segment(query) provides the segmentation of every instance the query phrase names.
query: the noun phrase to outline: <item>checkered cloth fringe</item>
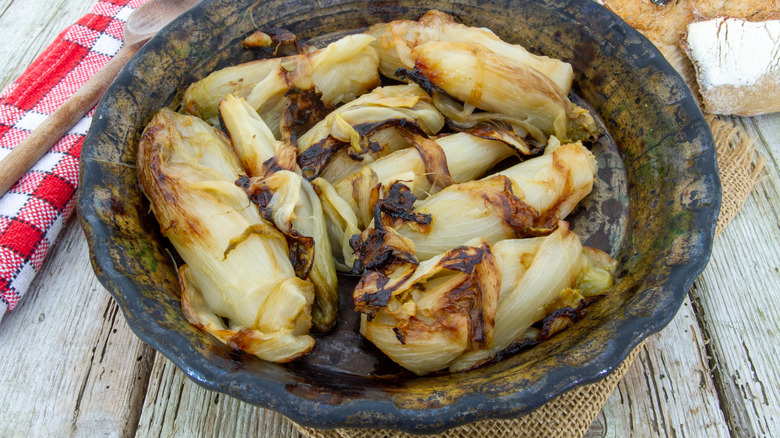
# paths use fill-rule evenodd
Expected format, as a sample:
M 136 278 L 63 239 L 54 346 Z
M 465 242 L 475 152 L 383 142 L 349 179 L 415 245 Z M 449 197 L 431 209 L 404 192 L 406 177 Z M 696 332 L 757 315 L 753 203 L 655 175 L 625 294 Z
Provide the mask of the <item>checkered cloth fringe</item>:
M 91 111 L 73 128 L 19 181 L 0 200 L 0 317 L 16 306 L 42 265 L 46 255 L 56 240 L 64 222 L 74 209 L 76 191 L 78 187 L 78 161 L 83 140 L 93 116 Z M 116 54 L 122 44 L 123 26 L 129 14 L 147 0 L 100 0 L 90 12 L 61 33 L 55 40 L 14 83 L 0 94 L 0 159 L 4 158 L 10 151 Z

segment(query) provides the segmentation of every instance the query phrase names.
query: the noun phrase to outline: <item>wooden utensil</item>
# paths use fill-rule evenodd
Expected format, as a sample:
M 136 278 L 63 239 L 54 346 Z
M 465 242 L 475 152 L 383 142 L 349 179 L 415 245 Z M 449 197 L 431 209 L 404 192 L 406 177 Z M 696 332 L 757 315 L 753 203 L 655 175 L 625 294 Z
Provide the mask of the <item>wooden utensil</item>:
M 140 48 L 161 29 L 179 15 L 197 4 L 201 0 L 150 0 L 135 10 L 127 19 L 123 33 L 124 44 L 115 56 L 60 107 L 27 137 L 14 148 L 0 163 L 0 197 L 17 181 L 98 102 L 121 69 Z

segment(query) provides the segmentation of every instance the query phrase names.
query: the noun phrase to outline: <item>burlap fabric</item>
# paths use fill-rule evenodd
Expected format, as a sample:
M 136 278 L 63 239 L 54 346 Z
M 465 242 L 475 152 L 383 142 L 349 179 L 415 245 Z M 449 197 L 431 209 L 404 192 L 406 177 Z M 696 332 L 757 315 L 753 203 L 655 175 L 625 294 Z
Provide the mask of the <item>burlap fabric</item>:
M 716 225 L 715 236 L 720 235 L 725 228 L 737 214 L 745 202 L 752 189 L 759 180 L 763 169 L 764 159 L 758 156 L 755 150 L 753 138 L 744 130 L 727 119 L 722 119 L 717 116 L 709 115 L 708 121 L 712 130 L 717 150 L 717 158 L 722 187 L 722 204 L 718 220 Z
M 576 388 L 554 399 L 528 415 L 514 419 L 484 421 L 454 428 L 434 436 L 444 438 L 491 437 L 553 437 L 578 438 L 584 435 L 616 386 L 633 363 L 643 346 L 644 342 L 633 350 L 622 364 L 602 381 Z M 709 115 L 708 121 L 712 130 L 717 150 L 718 163 L 722 186 L 722 205 L 715 232 L 717 237 L 739 211 L 753 187 L 759 180 L 764 161 L 757 156 L 750 135 L 727 119 Z M 295 425 L 304 436 L 315 438 L 405 438 L 413 435 L 388 430 L 350 429 L 320 430 Z

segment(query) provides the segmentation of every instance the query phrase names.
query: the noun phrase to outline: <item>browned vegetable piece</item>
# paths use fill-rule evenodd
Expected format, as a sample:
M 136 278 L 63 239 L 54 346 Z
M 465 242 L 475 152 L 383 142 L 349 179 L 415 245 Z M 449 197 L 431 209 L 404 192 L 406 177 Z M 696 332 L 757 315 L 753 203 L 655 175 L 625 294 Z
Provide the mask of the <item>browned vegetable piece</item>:
M 294 55 L 260 60 L 229 67 L 212 73 L 202 80 L 194 83 L 185 91 L 182 104 L 188 113 L 199 116 L 213 125 L 218 125 L 218 104 L 228 94 L 244 98 L 260 115 L 277 139 L 281 139 L 283 115 L 293 103 L 290 97 L 299 98 L 302 93 L 310 95 L 307 99 L 315 99 L 328 107 L 351 101 L 379 84 L 378 55 L 370 44 L 374 38 L 367 35 L 349 35 L 329 45 L 325 48 Z
M 455 183 L 466 182 L 479 177 L 502 160 L 512 155 L 514 151 L 503 142 L 483 139 L 463 133 L 459 133 L 430 139 L 413 131 L 398 129 L 402 134 L 415 147 L 400 150 L 369 163 L 357 172 L 334 183 L 335 190 L 352 208 L 358 220 L 358 228 L 365 229 L 374 217 L 374 207 L 380 195 L 380 184 L 386 191 L 396 182 L 401 182 L 408 187 L 417 199 L 422 199 Z
M 361 332 L 394 361 L 416 373 L 423 374 L 441 369 L 466 352 L 491 347 L 494 328 L 494 318 L 498 298 L 500 273 L 489 247 L 484 241 L 479 245 L 459 247 L 419 265 L 407 263 L 409 267 L 415 267 L 410 277 L 406 266 L 400 269 L 406 275 L 398 276 L 399 269 L 390 265 L 373 266 L 363 276 L 355 291 L 356 307 L 364 313 L 361 319 Z M 392 239 L 386 244 L 392 245 Z
M 336 109 L 299 138 L 297 142 L 299 153 L 298 162 L 306 177 L 312 179 L 321 175 L 332 182 L 352 174 L 364 166 L 366 162 L 410 146 L 394 128 L 400 126 L 429 135 L 437 133 L 444 126 L 444 117 L 432 106 L 430 96 L 414 84 L 380 87 Z
M 419 21 L 401 20 L 374 25 L 367 33 L 375 37 L 373 44 L 380 56 L 379 69 L 385 76 L 415 81 L 433 96 L 435 105 L 447 118 L 449 124 L 457 129 L 510 142 L 522 153 L 534 149 L 538 143 L 545 144 L 548 136 L 555 135 L 564 142 L 593 140 L 601 134 L 587 111 L 570 102 L 568 98 L 573 76 L 571 65 L 556 59 L 531 54 L 521 46 L 504 42 L 489 30 L 471 27 L 455 22 L 451 16 L 433 9 L 421 17 Z
M 331 257 L 330 239 L 319 199 L 310 183 L 301 177 L 295 161 L 296 149 L 289 144 L 276 140 L 260 116 L 242 99 L 229 95 L 219 104 L 222 118 L 230 134 L 234 151 L 249 178 L 240 178 L 239 182 L 253 201 L 258 205 L 264 218 L 273 222 L 286 237 L 289 248 L 290 259 L 299 278 L 312 280 L 316 287 L 315 300 L 312 314 L 315 327 L 322 332 L 328 331 L 335 322 L 338 301 L 336 272 L 334 261 Z
M 585 141 L 595 139 L 600 133 L 592 117 L 588 111 L 572 103 L 564 93 L 546 76 L 532 68 L 516 62 L 506 57 L 487 50 L 480 44 L 460 42 L 429 42 L 415 47 L 411 53 L 415 61 L 415 69 L 436 87 L 434 104 L 446 114 L 451 113 L 462 114 L 462 118 L 468 121 L 469 116 L 475 116 L 474 121 L 495 120 L 508 122 L 516 132 L 523 131 L 539 142 L 545 142 L 548 136 L 554 135 L 563 142 Z M 474 109 L 484 110 L 487 114 L 473 113 Z
M 558 220 L 565 218 L 592 189 L 597 168 L 593 154 L 580 144 L 571 144 L 560 146 L 552 141 L 544 155 L 525 161 L 506 170 L 480 180 L 453 185 L 413 205 L 413 214 L 430 216 L 430 223 L 425 225 L 412 221 L 399 221 L 399 215 L 381 211 L 383 206 L 378 205 L 379 215 L 374 221 L 382 221 L 384 225 L 394 227 L 399 234 L 413 241 L 415 245 L 415 254 L 420 261 L 428 259 L 475 238 L 483 238 L 490 244 L 506 239 L 538 235 L 549 233 L 557 224 Z
M 312 282 L 316 287 L 314 305 L 312 311 L 313 322 L 318 331 L 326 332 L 334 325 L 338 310 L 338 301 L 337 280 L 335 266 L 331 253 L 331 246 L 324 214 L 318 197 L 310 182 L 302 178 L 299 174 L 284 170 L 279 170 L 269 176 L 252 178 L 245 181 L 243 185 L 248 195 L 259 207 L 263 217 L 273 222 L 287 239 L 291 261 L 298 277 Z
M 314 298 L 314 284 L 298 278 L 288 257 L 288 246 L 284 235 L 272 224 L 261 217 L 259 211 L 252 207 L 246 194 L 235 182 L 243 172 L 224 135 L 201 120 L 164 109 L 156 115 L 145 129 L 138 147 L 138 165 L 139 181 L 164 236 L 169 239 L 185 262 L 179 269 L 184 314 L 190 322 L 215 336 L 228 345 L 270 361 L 285 362 L 298 358 L 313 347 L 314 339 L 308 335 L 311 324 L 311 309 Z
M 372 26 L 366 33 L 377 38 L 372 44 L 379 54 L 380 58 L 379 68 L 381 73 L 387 77 L 396 78 L 397 69 L 411 70 L 415 65 L 415 60 L 411 52 L 417 46 L 431 41 L 446 42 L 468 42 L 482 45 L 485 49 L 508 58 L 515 63 L 533 68 L 550 79 L 560 90 L 563 94 L 568 94 L 571 86 L 573 74 L 571 65 L 556 59 L 532 54 L 521 46 L 504 42 L 489 29 L 472 27 L 455 22 L 452 16 L 437 10 L 430 10 L 417 21 L 407 20 L 397 20 Z
M 413 244 L 389 228 L 380 230 L 380 234 L 361 248 L 360 259 L 368 257 L 382 262 L 362 263 L 366 269 L 354 293 L 355 306 L 361 313 L 361 333 L 396 362 L 417 374 L 425 374 L 446 368 L 456 371 L 472 368 L 494 359 L 498 353 L 518 343 L 533 343 L 550 336 L 581 316 L 583 311 L 581 289 L 604 294 L 611 286 L 612 276 L 616 263 L 607 255 L 591 248 L 583 248 L 577 236 L 569 230 L 566 222 L 561 222 L 550 236 L 536 238 L 504 240 L 492 246 L 483 240 L 476 240 L 419 263 L 413 256 Z M 543 321 L 541 330 L 531 328 L 536 321 Z

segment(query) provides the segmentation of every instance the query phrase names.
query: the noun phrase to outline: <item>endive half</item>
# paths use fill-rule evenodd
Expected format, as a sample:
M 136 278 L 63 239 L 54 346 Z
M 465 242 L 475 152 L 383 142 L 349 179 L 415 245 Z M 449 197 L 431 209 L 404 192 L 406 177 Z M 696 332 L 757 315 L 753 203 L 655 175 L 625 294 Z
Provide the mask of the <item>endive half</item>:
M 416 76 L 430 82 L 430 91 L 434 94 L 436 106 L 463 128 L 473 127 L 479 122 L 487 120 L 503 121 L 513 127 L 516 133 L 524 132 L 538 142 L 545 142 L 548 136 L 554 135 L 563 142 L 585 141 L 598 137 L 600 132 L 589 112 L 571 102 L 565 93 L 546 76 L 532 68 L 489 50 L 480 44 L 469 42 L 439 42 L 433 41 L 416 46 L 410 53 L 414 59 Z M 483 110 L 486 114 L 473 111 L 475 109 Z
M 418 130 L 422 133 L 429 135 L 437 133 L 444 126 L 444 118 L 432 105 L 430 96 L 418 86 L 414 84 L 402 85 L 379 87 L 340 107 L 328 114 L 324 119 L 298 138 L 297 144 L 299 152 L 298 162 L 306 177 L 312 179 L 321 175 L 332 182 L 357 171 L 369 161 L 410 145 L 394 130 L 398 126 Z
M 314 284 L 297 277 L 288 256 L 288 246 L 284 235 L 272 224 L 261 217 L 258 209 L 252 207 L 246 194 L 235 183 L 242 170 L 225 137 L 202 120 L 163 109 L 156 115 L 145 129 L 138 147 L 138 170 L 141 187 L 148 198 L 163 235 L 169 239 L 185 262 L 179 269 L 184 314 L 191 323 L 209 332 L 228 345 L 270 361 L 285 362 L 300 357 L 313 347 L 315 340 L 308 335 L 311 324 L 311 307 L 314 300 Z
M 525 161 L 506 170 L 479 180 L 452 185 L 439 192 L 413 204 L 413 208 L 404 216 L 396 211 L 406 208 L 397 204 L 392 198 L 377 203 L 378 218 L 384 226 L 394 227 L 399 234 L 415 242 L 415 256 L 422 261 L 428 259 L 475 238 L 483 238 L 490 244 L 506 239 L 546 234 L 556 226 L 559 220 L 565 218 L 584 197 L 591 192 L 597 170 L 594 155 L 579 143 L 561 145 L 552 140 L 544 155 Z M 363 242 L 371 232 L 371 227 L 360 236 Z
M 397 78 L 396 71 L 401 68 L 411 70 L 415 65 L 415 60 L 411 53 L 416 46 L 430 41 L 453 42 L 468 42 L 480 44 L 492 52 L 503 56 L 518 64 L 528 66 L 547 76 L 560 90 L 563 94 L 568 94 L 571 86 L 573 74 L 571 65 L 562 61 L 544 56 L 534 55 L 521 46 L 504 42 L 489 29 L 472 27 L 455 22 L 452 16 L 437 10 L 431 10 L 422 16 L 418 21 L 400 20 L 373 25 L 366 33 L 377 38 L 371 45 L 378 51 L 380 59 L 379 68 L 382 74 L 391 78 Z
M 417 133 L 402 130 L 404 136 L 415 147 L 400 150 L 367 164 L 358 172 L 338 181 L 334 185 L 335 190 L 350 206 L 356 215 L 359 229 L 367 227 L 373 218 L 375 204 L 380 195 L 381 187 L 389 188 L 394 183 L 399 181 L 408 187 L 417 199 L 424 199 L 429 195 L 437 192 L 452 184 L 466 182 L 482 176 L 486 172 L 502 160 L 512 155 L 514 151 L 504 143 L 496 140 L 487 140 L 464 133 L 460 133 L 429 139 Z
M 331 245 L 324 213 L 317 194 L 309 181 L 303 179 L 301 175 L 287 170 L 279 170 L 269 176 L 252 178 L 243 182 L 243 186 L 252 201 L 258 205 L 263 216 L 272 221 L 285 236 L 290 248 L 290 257 L 298 277 L 310 280 L 316 286 L 314 306 L 312 310 L 313 323 L 319 332 L 326 332 L 334 325 L 338 310 L 338 301 L 337 280 L 335 266 L 331 253 Z
M 515 342 L 526 341 L 536 342 L 542 337 L 531 328 L 533 324 L 547 318 L 556 318 L 557 310 L 584 306 L 582 290 L 588 290 L 591 295 L 603 294 L 610 289 L 615 263 L 606 253 L 590 248 L 583 248 L 578 238 L 563 221 L 553 233 L 545 237 L 501 241 L 491 247 L 483 240 L 475 240 L 418 264 L 409 251 L 408 241 L 399 236 L 383 239 L 384 253 L 393 253 L 391 262 L 366 270 L 354 293 L 356 308 L 362 312 L 361 333 L 394 361 L 417 374 L 425 374 L 446 368 L 455 371 L 471 368 L 491 360 Z M 560 330 L 563 323 L 558 319 L 553 330 Z M 550 324 L 544 324 L 547 331 L 544 336 L 550 336 Z M 392 237 L 393 230 L 383 230 Z M 572 316 L 575 320 L 580 315 L 573 312 Z
M 256 109 L 277 138 L 281 138 L 285 127 L 290 130 L 293 120 L 288 120 L 283 127 L 285 112 L 290 110 L 292 99 L 304 98 L 312 106 L 305 111 L 298 111 L 298 116 L 309 118 L 322 112 L 316 105 L 319 101 L 328 107 L 347 102 L 379 85 L 378 55 L 370 44 L 374 38 L 367 35 L 349 35 L 332 43 L 325 48 L 290 56 L 260 60 L 225 68 L 212 73 L 205 78 L 189 86 L 183 97 L 183 106 L 187 112 L 200 117 L 214 125 L 218 125 L 218 104 L 228 94 L 245 98 L 252 107 Z M 315 94 L 316 100 L 306 95 Z M 313 114 L 308 114 L 310 109 L 316 109 Z
M 295 161 L 296 149 L 280 141 L 276 141 L 261 117 L 242 99 L 228 95 L 220 104 L 220 111 L 231 138 L 234 151 L 249 178 L 242 178 L 238 181 L 259 209 L 264 218 L 272 221 L 285 236 L 290 248 L 290 257 L 298 277 L 311 280 L 316 286 L 315 300 L 313 310 L 313 323 L 320 332 L 328 331 L 336 320 L 338 298 L 335 265 L 331 255 L 330 241 L 321 204 L 315 191 L 309 182 L 301 177 Z

